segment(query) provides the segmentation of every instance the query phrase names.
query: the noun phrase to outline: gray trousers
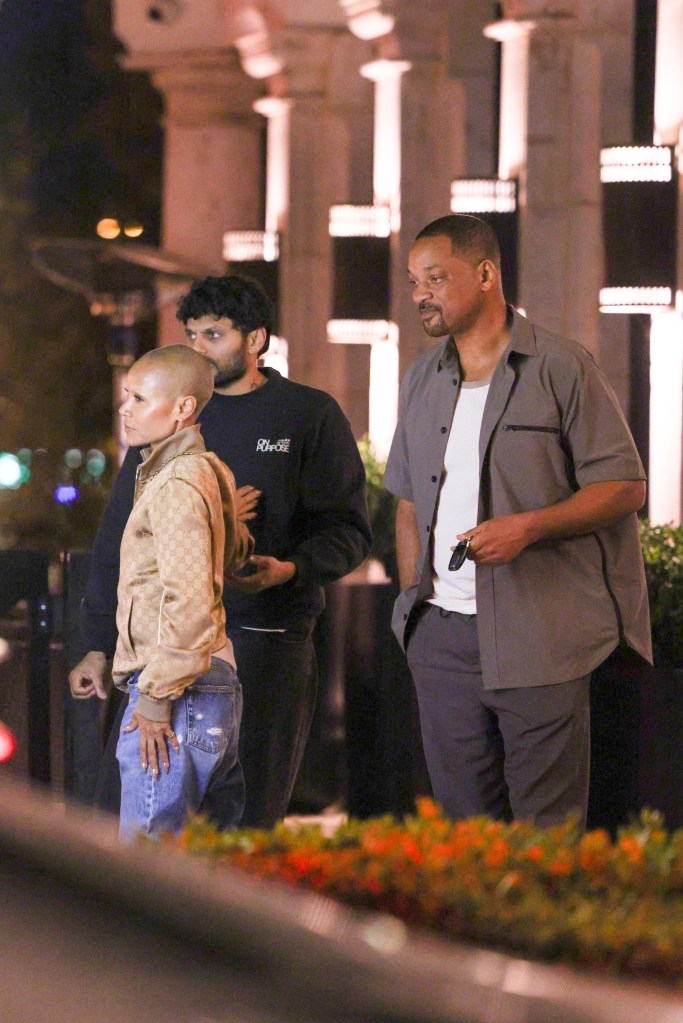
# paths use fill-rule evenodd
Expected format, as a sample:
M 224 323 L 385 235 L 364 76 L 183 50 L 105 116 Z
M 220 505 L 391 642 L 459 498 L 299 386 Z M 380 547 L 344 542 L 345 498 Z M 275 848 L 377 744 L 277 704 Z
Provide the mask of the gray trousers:
M 434 796 L 449 817 L 456 819 L 484 814 L 497 819 L 529 820 L 541 828 L 563 822 L 569 813 L 578 814 L 581 826 L 585 826 L 588 797 L 590 758 L 589 675 L 563 683 L 494 690 L 483 690 L 476 622 L 476 617 L 445 611 L 429 603 L 420 611 L 408 643 L 407 658 L 416 687 L 425 755 Z

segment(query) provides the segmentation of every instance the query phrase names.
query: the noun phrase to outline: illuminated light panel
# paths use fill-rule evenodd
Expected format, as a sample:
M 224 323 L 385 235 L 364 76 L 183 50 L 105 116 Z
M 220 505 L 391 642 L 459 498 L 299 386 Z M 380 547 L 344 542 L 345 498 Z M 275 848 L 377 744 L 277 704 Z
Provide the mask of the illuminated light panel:
M 601 165 L 601 179 L 602 183 L 617 182 L 668 182 L 672 180 L 673 170 L 673 160 L 672 151 L 669 147 L 649 146 L 621 146 L 601 149 L 600 161 Z
M 228 231 L 223 234 L 223 258 L 229 262 L 262 261 L 273 262 L 279 258 L 279 237 L 276 231 Z
M 329 234 L 333 237 L 389 237 L 391 230 L 391 211 L 389 206 L 381 205 L 357 205 L 345 204 L 332 206 L 330 210 L 329 223 Z
M 364 320 L 338 319 L 328 321 L 327 328 L 327 340 L 332 343 L 353 344 L 371 344 L 388 340 L 392 335 L 397 325 L 385 320 Z
M 510 213 L 515 212 L 517 205 L 517 188 L 515 180 L 488 179 L 458 179 L 451 182 L 451 211 L 455 213 Z
M 622 287 L 620 288 L 602 288 L 599 293 L 600 311 L 604 313 L 649 313 L 666 309 L 672 305 L 673 297 L 672 289 L 668 287 Z
M 672 310 L 653 316 L 650 337 L 650 402 L 648 506 L 649 518 L 654 525 L 672 524 L 676 526 L 680 525 L 681 500 L 680 487 L 682 455 L 681 437 L 683 426 L 683 320 L 677 312 Z

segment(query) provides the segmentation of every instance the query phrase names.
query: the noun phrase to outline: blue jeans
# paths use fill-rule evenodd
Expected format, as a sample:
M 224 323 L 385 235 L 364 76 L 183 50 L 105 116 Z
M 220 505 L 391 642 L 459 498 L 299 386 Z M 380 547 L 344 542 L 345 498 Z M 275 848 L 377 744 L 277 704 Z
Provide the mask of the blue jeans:
M 212 657 L 209 671 L 197 679 L 172 705 L 171 725 L 180 743 L 178 755 L 169 744 L 170 769 L 168 773 L 162 767 L 156 779 L 140 767 L 139 731 L 125 732 L 138 703 L 138 671 L 128 680 L 129 700 L 121 725 L 116 752 L 121 778 L 120 838 L 129 839 L 140 833 L 153 836 L 162 831 L 177 833 L 181 830 L 189 811 L 208 812 L 225 829 L 239 823 L 244 803 L 244 781 L 238 754 L 239 733 L 242 711 L 242 691 L 235 671 L 228 663 Z

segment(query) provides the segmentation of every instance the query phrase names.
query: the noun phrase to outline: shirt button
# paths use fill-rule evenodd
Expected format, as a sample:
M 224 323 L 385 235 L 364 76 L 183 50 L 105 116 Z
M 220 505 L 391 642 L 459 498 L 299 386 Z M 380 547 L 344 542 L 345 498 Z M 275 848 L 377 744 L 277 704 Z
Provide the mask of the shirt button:
M 433 482 L 437 482 L 437 476 L 433 475 L 432 474 L 431 481 Z
M 430 525 L 427 525 L 426 527 L 426 531 L 429 533 L 431 528 Z
M 439 431 L 443 434 L 447 432 L 447 428 L 444 426 L 445 427 L 441 427 L 441 431 Z
M 407 621 L 408 617 L 408 614 L 404 614 L 404 621 Z

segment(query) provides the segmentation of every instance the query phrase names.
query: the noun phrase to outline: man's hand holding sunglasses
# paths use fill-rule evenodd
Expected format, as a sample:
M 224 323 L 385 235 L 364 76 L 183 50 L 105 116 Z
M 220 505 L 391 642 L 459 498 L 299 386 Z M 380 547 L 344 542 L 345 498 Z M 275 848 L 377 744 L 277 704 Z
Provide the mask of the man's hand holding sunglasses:
M 499 565 L 509 563 L 527 546 L 536 538 L 531 535 L 531 522 L 527 512 L 487 520 L 457 536 L 458 544 L 451 548 L 453 554 L 449 563 L 449 570 L 458 570 L 466 558 L 482 565 Z

